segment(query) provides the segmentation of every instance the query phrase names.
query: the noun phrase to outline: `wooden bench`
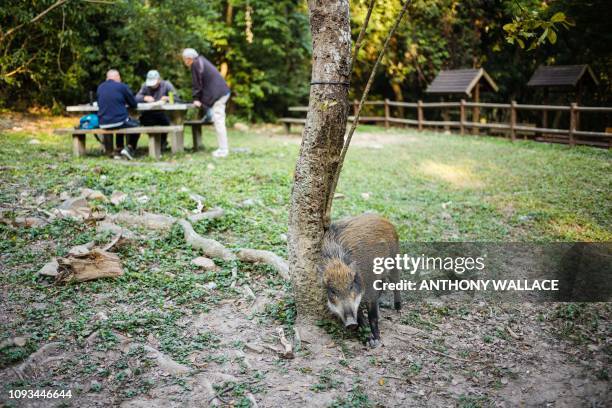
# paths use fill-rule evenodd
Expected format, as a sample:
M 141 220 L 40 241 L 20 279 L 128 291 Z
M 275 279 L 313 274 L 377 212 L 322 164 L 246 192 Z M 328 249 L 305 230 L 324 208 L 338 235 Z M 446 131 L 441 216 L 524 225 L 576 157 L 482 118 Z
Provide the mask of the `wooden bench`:
M 183 125 L 187 127 L 191 127 L 192 132 L 193 150 L 196 151 L 201 147 L 203 147 L 202 142 L 202 125 L 212 125 L 213 123 L 204 119 L 198 119 L 196 120 L 189 120 L 184 122 Z
M 122 135 L 147 133 L 149 138 L 149 156 L 156 159 L 161 158 L 161 134 L 168 133 L 170 137 L 171 145 L 171 149 L 173 153 L 184 152 L 183 126 L 172 125 L 174 126 L 158 126 L 138 127 L 115 129 L 82 129 L 66 128 L 53 130 L 55 134 L 68 134 L 72 135 L 74 156 L 79 157 L 85 155 L 86 151 L 86 134 L 101 135 L 105 135 L 103 142 L 106 154 L 111 154 L 113 150 L 113 135 L 122 134 Z
M 305 125 L 306 123 L 306 118 L 285 117 L 277 120 L 284 125 L 287 133 L 290 133 L 291 127 L 292 124 L 296 124 Z M 291 112 L 308 112 L 308 106 L 294 106 L 287 109 Z

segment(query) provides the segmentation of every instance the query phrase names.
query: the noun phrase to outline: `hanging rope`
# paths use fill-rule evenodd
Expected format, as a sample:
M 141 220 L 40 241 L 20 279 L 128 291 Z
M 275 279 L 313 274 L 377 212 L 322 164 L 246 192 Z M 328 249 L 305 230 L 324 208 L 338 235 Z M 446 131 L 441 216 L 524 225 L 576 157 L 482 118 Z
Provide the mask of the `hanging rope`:
M 376 0 L 371 0 L 369 4 L 367 12 L 366 17 L 362 26 L 360 32 L 356 41 L 350 68 L 348 73 L 352 73 L 355 60 L 356 60 L 361 44 L 363 38 L 370 19 L 371 14 Z M 332 81 L 314 81 L 309 84 L 312 85 L 335 85 L 350 86 L 350 82 Z
M 373 67 L 368 80 L 357 109 L 353 122 L 345 140 L 340 156 L 338 166 L 334 175 L 330 189 L 328 193 L 324 222 L 326 230 L 331 221 L 331 211 L 333 199 L 345 157 L 355 130 L 359 122 L 360 114 L 373 82 L 376 71 L 387 49 L 391 38 L 395 33 L 412 0 L 405 0 L 404 4 L 393 26 L 386 37 L 384 44 Z M 360 39 L 359 37 L 355 47 L 354 58 L 356 58 L 358 50 L 357 45 L 360 45 Z M 365 27 L 369 18 L 365 22 L 360 34 L 360 38 L 365 31 Z
M 362 41 L 370 19 L 374 4 L 376 0 L 371 0 L 367 12 L 366 17 L 362 26 L 360 32 L 356 41 L 350 68 L 348 73 L 352 73 L 354 65 L 358 55 L 359 49 L 360 51 Z
M 336 81 L 314 81 L 309 84 L 311 85 L 335 85 L 350 86 L 350 82 Z

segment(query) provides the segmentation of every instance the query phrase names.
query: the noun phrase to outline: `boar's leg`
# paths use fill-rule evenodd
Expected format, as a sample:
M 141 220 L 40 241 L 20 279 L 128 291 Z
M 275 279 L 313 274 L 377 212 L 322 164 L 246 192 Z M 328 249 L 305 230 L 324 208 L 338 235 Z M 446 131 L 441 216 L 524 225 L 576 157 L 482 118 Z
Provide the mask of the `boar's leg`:
M 366 320 L 365 319 L 363 305 L 359 305 L 361 306 L 358 308 L 357 318 L 358 326 L 360 328 L 365 328 L 366 324 Z
M 394 296 L 394 308 L 399 311 L 401 308 L 401 293 L 399 289 L 395 289 L 393 294 Z M 391 271 L 391 278 L 392 282 L 396 284 L 400 282 L 400 274 L 399 269 L 395 268 Z
M 372 334 L 371 335 L 369 340 L 369 344 L 371 348 L 377 348 L 380 344 L 380 333 L 378 325 L 379 313 L 379 308 L 377 300 L 368 303 L 368 317 Z

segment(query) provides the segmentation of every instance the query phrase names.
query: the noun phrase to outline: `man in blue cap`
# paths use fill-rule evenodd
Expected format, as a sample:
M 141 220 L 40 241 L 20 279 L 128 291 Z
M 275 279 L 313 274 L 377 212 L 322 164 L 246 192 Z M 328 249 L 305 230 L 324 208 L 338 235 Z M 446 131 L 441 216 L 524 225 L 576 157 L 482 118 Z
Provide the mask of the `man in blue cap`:
M 176 90 L 170 81 L 163 80 L 157 70 L 150 70 L 147 74 L 145 83 L 141 87 L 135 97 L 136 101 L 140 103 L 144 102 L 148 103 L 160 101 L 166 102 L 170 100 L 170 94 L 173 94 L 176 101 L 177 95 Z M 162 111 L 150 111 L 142 113 L 140 117 L 141 124 L 145 126 L 169 126 L 171 123 L 169 117 Z M 167 134 L 162 134 L 162 149 L 167 148 Z M 139 135 L 136 135 L 137 142 Z

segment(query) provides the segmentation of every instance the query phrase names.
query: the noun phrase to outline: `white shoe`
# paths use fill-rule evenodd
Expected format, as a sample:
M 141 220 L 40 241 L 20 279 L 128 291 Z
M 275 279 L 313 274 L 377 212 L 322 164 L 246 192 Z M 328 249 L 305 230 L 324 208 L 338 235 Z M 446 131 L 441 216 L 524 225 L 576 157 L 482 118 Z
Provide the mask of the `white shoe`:
M 121 150 L 121 155 L 125 157 L 129 160 L 133 160 L 133 153 L 129 147 L 126 147 Z
M 223 158 L 228 156 L 229 152 L 227 149 L 218 149 L 212 152 L 212 156 L 216 158 Z

